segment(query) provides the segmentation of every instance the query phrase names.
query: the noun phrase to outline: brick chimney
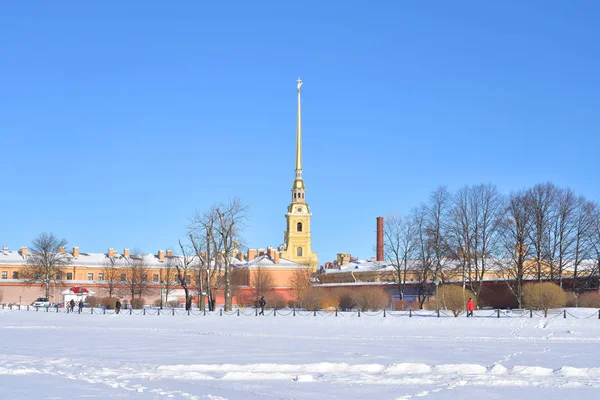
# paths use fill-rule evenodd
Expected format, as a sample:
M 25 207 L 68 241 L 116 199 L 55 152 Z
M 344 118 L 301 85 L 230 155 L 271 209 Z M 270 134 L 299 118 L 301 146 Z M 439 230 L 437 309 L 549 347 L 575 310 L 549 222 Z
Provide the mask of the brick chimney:
M 242 252 L 238 252 L 235 257 L 240 261 L 244 261 L 243 253 Z
M 127 248 L 125 248 L 123 254 L 124 257 L 129 258 L 130 256 L 130 250 Z
M 166 256 L 168 257 L 172 257 L 173 255 L 172 250 L 168 250 L 170 249 L 166 250 Z
M 258 251 L 258 256 L 260 256 L 265 255 L 265 251 L 264 249 L 260 249 L 260 248 L 256 251 Z
M 79 256 L 79 247 L 73 247 L 73 253 L 72 253 L 74 258 L 78 258 Z
M 376 256 L 376 261 L 384 261 L 384 221 L 383 217 L 377 217 L 377 233 Z
M 159 262 L 164 262 L 164 250 L 159 250 L 158 252 L 158 256 Z
M 59 251 L 62 255 L 63 253 L 64 255 L 65 249 L 64 247 L 60 247 L 59 250 Z
M 248 261 L 251 261 L 255 259 L 256 257 L 256 249 L 248 249 L 247 256 Z
M 273 260 L 275 264 L 279 264 L 280 262 L 280 252 L 278 251 L 274 251 L 274 258 Z
M 27 248 L 26 246 L 22 246 L 20 249 L 21 255 L 22 257 L 26 257 L 27 255 Z
M 108 256 L 109 258 L 113 257 L 116 253 L 114 249 L 113 248 L 109 248 L 108 251 Z

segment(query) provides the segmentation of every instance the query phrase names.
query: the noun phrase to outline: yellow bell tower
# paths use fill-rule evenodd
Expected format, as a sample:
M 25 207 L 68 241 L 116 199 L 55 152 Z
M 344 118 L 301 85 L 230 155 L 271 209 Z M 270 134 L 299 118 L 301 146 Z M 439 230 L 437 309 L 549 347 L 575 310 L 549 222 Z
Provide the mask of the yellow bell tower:
M 292 189 L 292 202 L 288 207 L 288 211 L 286 215 L 287 227 L 284 233 L 284 245 L 281 253 L 281 257 L 295 262 L 300 264 L 309 265 L 315 269 L 318 267 L 318 259 L 317 254 L 312 252 L 311 244 L 310 221 L 312 216 L 308 205 L 305 200 L 305 186 L 302 177 L 302 142 L 301 119 L 301 92 L 302 80 L 298 77 L 297 84 L 298 102 L 296 140 L 296 155 L 295 178 Z

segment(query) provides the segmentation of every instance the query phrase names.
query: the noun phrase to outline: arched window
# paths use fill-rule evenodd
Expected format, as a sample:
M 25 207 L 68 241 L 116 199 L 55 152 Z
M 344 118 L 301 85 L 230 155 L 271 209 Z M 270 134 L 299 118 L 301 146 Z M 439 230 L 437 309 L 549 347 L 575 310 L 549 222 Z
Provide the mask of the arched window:
M 297 250 L 297 256 L 301 257 L 302 255 L 302 247 L 298 247 Z
M 298 222 L 297 225 L 297 232 L 302 232 L 302 222 Z
M 296 199 L 296 194 L 294 191 L 293 196 L 293 198 Z

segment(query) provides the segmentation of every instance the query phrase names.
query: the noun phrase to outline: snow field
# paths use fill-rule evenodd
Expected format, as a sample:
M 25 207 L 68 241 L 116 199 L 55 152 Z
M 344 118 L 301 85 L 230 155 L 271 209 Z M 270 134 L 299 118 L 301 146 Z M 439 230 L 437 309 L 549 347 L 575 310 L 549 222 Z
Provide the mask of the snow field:
M 14 399 L 42 398 L 67 399 L 74 389 L 90 398 L 211 399 L 307 399 L 330 398 L 357 399 L 466 398 L 476 393 L 494 398 L 562 398 L 573 395 L 584 399 L 593 398 L 600 387 L 600 363 L 597 348 L 600 341 L 600 320 L 591 319 L 398 318 L 264 317 L 199 317 L 185 316 L 87 315 L 23 312 L 0 310 L 0 386 Z M 594 310 L 569 310 L 582 318 Z

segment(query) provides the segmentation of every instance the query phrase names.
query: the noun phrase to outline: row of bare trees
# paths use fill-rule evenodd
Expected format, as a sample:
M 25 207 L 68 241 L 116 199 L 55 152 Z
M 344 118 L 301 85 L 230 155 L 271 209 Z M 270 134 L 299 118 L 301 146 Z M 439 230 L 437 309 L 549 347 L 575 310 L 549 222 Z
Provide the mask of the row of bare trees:
M 419 289 L 419 300 L 422 305 L 429 294 L 431 283 L 435 277 L 443 281 L 458 275 L 464 287 L 470 289 L 479 298 L 486 275 L 493 268 L 503 277 L 521 305 L 524 280 L 554 280 L 562 287 L 567 276 L 571 291 L 581 291 L 593 284 L 598 275 L 600 263 L 600 205 L 577 195 L 570 189 L 559 188 L 551 183 L 545 183 L 505 196 L 492 184 L 470 186 L 451 193 L 444 187 L 435 189 L 428 201 L 415 208 L 408 216 L 391 216 L 386 219 L 384 232 L 386 258 L 394 267 L 400 297 L 404 298 L 408 276 Z

